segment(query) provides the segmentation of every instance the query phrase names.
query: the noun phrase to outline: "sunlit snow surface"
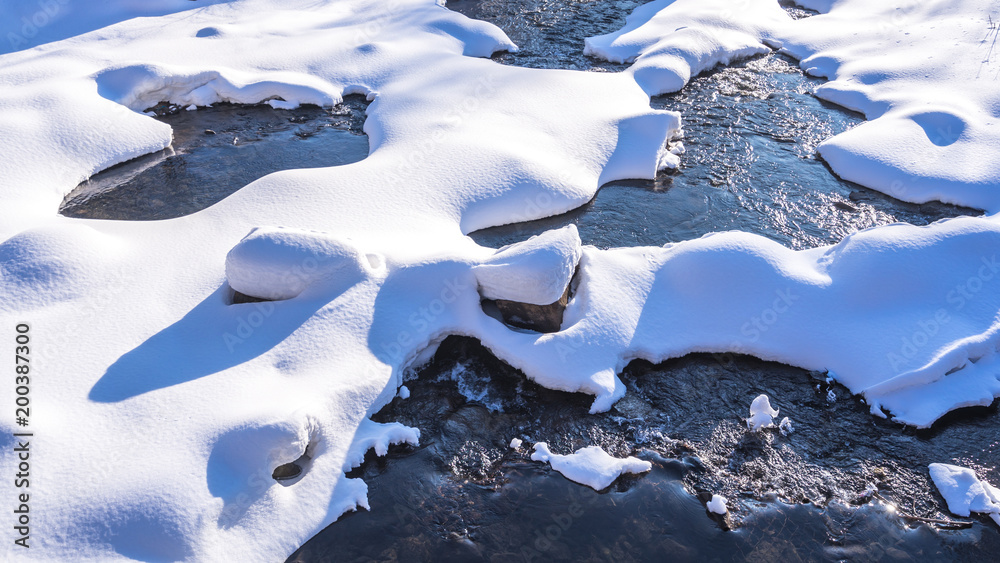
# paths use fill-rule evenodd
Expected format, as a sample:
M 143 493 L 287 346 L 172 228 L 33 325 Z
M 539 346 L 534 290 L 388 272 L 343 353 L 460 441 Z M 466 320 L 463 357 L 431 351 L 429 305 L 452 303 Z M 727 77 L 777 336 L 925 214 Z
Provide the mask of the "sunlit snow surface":
M 547 462 L 556 470 L 571 480 L 591 487 L 596 490 L 601 490 L 607 488 L 620 476 L 627 473 L 640 473 L 651 471 L 652 463 L 630 456 L 623 459 L 612 457 L 599 446 L 588 446 L 570 454 L 563 455 L 552 453 L 545 442 L 538 442 L 533 447 L 532 460 Z
M 929 465 L 929 472 L 939 492 L 945 499 L 951 512 L 959 516 L 968 517 L 972 511 L 988 514 L 1000 526 L 1000 490 L 989 483 L 978 478 L 975 472 L 971 469 L 948 464 L 935 463 Z
M 924 227 L 897 225 L 856 233 L 837 245 L 795 252 L 761 237 L 732 231 L 670 246 L 602 251 L 554 236 L 551 253 L 530 246 L 498 252 L 477 246 L 463 234 L 492 225 L 561 213 L 587 202 L 602 183 L 625 178 L 648 178 L 675 161 L 666 144 L 681 133 L 677 114 L 652 110 L 638 72 L 614 74 L 520 69 L 477 58 L 514 47 L 501 31 L 424 0 L 338 2 L 242 0 L 137 20 L 0 56 L 0 324 L 32 323 L 32 443 L 39 455 L 32 478 L 33 549 L 5 546 L 6 559 L 278 560 L 346 511 L 367 504 L 365 483 L 343 476 L 368 450 L 418 439 L 416 430 L 366 420 L 397 394 L 403 367 L 422 359 L 448 333 L 476 336 L 499 357 L 547 387 L 595 395 L 594 410 L 608 409 L 625 391 L 616 374 L 633 358 L 660 360 L 696 351 L 741 352 L 823 371 L 904 423 L 925 426 L 955 407 L 990 403 L 1000 392 L 996 364 L 1000 226 L 993 217 L 956 219 Z M 369 158 L 337 168 L 283 171 L 264 177 L 201 213 L 166 221 L 122 222 L 65 218 L 56 213 L 65 194 L 96 171 L 170 145 L 170 128 L 140 112 L 161 101 L 200 106 L 218 102 L 333 105 L 352 92 L 368 95 Z M 952 88 L 935 103 L 963 104 L 966 126 L 938 165 L 907 167 L 923 186 L 942 176 L 939 198 L 993 210 L 990 121 L 997 112 L 988 87 L 958 87 L 951 74 L 906 75 L 909 84 Z M 812 39 L 787 48 L 798 55 L 829 48 L 871 17 L 851 3 L 834 6 L 822 33 L 804 31 L 774 9 L 687 18 L 702 29 L 681 41 L 663 40 L 683 60 L 724 61 L 798 33 Z M 544 298 L 569 275 L 566 259 L 579 260 L 578 286 L 557 334 L 516 332 L 482 312 L 478 287 L 485 284 L 493 298 Z M 927 162 L 923 141 L 901 128 L 820 149 L 837 170 L 841 153 L 871 174 L 856 180 L 882 190 L 880 166 Z M 121 13 L 96 2 L 93 14 L 51 19 L 46 38 L 67 37 L 133 15 L 134 3 L 120 1 Z M 978 50 L 981 38 L 958 24 L 941 32 L 967 50 Z M 235 304 L 226 276 L 241 288 L 284 300 Z M 533 292 L 522 283 L 539 262 L 554 282 Z M 303 474 L 280 483 L 270 478 L 275 467 L 299 460 Z M 872 79 L 869 97 L 894 96 L 893 81 Z M 937 2 L 956 13 L 985 14 L 989 6 Z M 739 22 L 739 39 L 703 53 Z M 12 409 L 0 414 L 4 437 L 15 431 Z M 933 7 L 913 14 L 915 27 L 932 20 Z M 188 2 L 163 2 L 159 14 L 187 7 Z M 957 110 L 926 111 L 928 124 Z M 15 498 L 11 481 L 4 480 L 4 497 Z M 869 140 L 893 149 L 876 155 Z M 15 461 L 5 445 L 3 467 Z

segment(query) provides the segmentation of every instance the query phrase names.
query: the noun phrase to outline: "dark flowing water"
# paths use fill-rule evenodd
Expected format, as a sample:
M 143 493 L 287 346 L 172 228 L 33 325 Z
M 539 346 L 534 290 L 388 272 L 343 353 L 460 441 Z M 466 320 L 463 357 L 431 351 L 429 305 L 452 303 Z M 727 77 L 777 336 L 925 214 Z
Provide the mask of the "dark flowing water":
M 408 375 L 411 398 L 395 400 L 373 418 L 379 421 L 399 421 L 422 429 L 421 448 L 396 447 L 384 459 L 371 456 L 351 476 L 366 479 L 372 511 L 348 514 L 301 547 L 289 561 L 606 561 L 987 560 L 1000 550 L 1000 532 L 992 522 L 975 516 L 969 528 L 952 530 L 908 517 L 950 518 L 927 475 L 928 462 L 953 462 L 971 467 L 996 484 L 1000 454 L 998 406 L 954 412 L 928 431 L 915 431 L 875 418 L 842 387 L 828 386 L 823 375 L 747 357 L 694 355 L 656 365 L 635 361 L 621 374 L 629 393 L 610 412 L 589 416 L 590 397 L 547 390 L 530 382 L 472 339 L 448 338 L 429 365 Z M 811 94 L 820 81 L 804 77 L 791 60 L 770 54 L 696 77 L 684 91 L 652 100 L 653 107 L 683 112 L 686 152 L 679 170 L 648 181 L 617 182 L 603 187 L 592 203 L 559 217 L 483 230 L 470 235 L 482 245 L 499 246 L 573 222 L 586 243 L 606 248 L 674 242 L 729 228 L 757 233 L 797 249 L 832 243 L 857 230 L 899 221 L 920 225 L 976 211 L 941 204 L 911 205 L 836 178 L 814 153 L 818 142 L 858 124 L 862 118 L 822 103 Z M 175 129 L 172 148 L 101 172 L 66 197 L 60 212 L 75 217 L 140 220 L 172 218 L 200 210 L 274 170 L 344 164 L 365 158 L 369 147 L 361 131 L 365 101 L 352 98 L 331 111 L 313 107 L 278 112 L 266 106 L 219 106 L 188 112 L 158 105 L 159 118 Z M 448 7 L 501 26 L 523 49 L 494 57 L 499 64 L 618 73 L 626 67 L 583 57 L 583 38 L 619 29 L 640 0 L 459 0 Z M 513 438 L 548 442 L 557 454 L 596 444 L 615 456 L 636 455 L 654 463 L 651 473 L 623 477 L 600 493 L 572 482 L 506 445 Z M 748 433 L 743 422 L 751 399 L 763 392 L 793 421 L 794 433 Z M 712 492 L 728 496 L 733 532 L 704 510 L 704 498 Z M 874 485 L 880 498 L 865 493 Z
M 363 160 L 368 154 L 368 140 L 361 130 L 366 103 L 361 96 L 353 96 L 331 110 L 313 106 L 303 106 L 294 110 L 275 110 L 266 105 L 251 106 L 222 104 L 187 112 L 163 103 L 155 109 L 159 119 L 172 127 L 174 140 L 168 149 L 123 163 L 96 174 L 66 196 L 59 211 L 65 216 L 100 219 L 143 220 L 167 219 L 187 215 L 208 207 L 255 180 L 278 170 L 342 165 Z
M 946 217 L 980 214 L 975 210 L 937 203 L 921 205 L 909 204 L 836 177 L 816 155 L 817 144 L 862 122 L 863 117 L 817 99 L 812 92 L 824 81 L 804 76 L 794 60 L 775 54 L 718 68 L 695 78 L 679 93 L 653 98 L 651 107 L 682 112 L 686 151 L 678 171 L 661 173 L 654 180 L 613 182 L 602 187 L 594 201 L 565 215 L 477 231 L 470 236 L 485 246 L 501 246 L 571 223 L 576 224 L 584 242 L 602 248 L 662 244 L 697 238 L 712 231 L 737 230 L 759 234 L 796 249 L 836 243 L 851 232 L 896 222 L 924 225 Z M 516 54 L 502 53 L 494 58 L 501 63 L 540 68 L 573 68 L 597 71 L 619 71 L 626 67 L 582 56 L 584 38 L 621 28 L 626 15 L 643 2 L 628 0 L 527 0 L 516 2 L 493 0 L 459 0 L 448 7 L 501 26 L 522 49 Z M 789 8 L 797 18 L 806 15 L 803 10 Z
M 543 389 L 501 362 L 474 340 L 451 336 L 428 365 L 408 375 L 409 399 L 396 399 L 373 418 L 381 422 L 398 421 L 422 429 L 421 447 L 394 447 L 386 458 L 371 456 L 350 475 L 367 481 L 372 510 L 345 515 L 294 553 L 289 562 L 336 561 L 985 561 L 1000 548 L 1000 531 L 986 518 L 956 519 L 948 513 L 927 474 L 929 462 L 950 462 L 968 466 L 995 483 L 1000 457 L 998 406 L 955 411 L 929 430 L 918 431 L 876 418 L 843 387 L 827 384 L 825 375 L 742 356 L 693 355 L 655 365 L 636 360 L 621 374 L 629 393 L 607 413 L 589 416 L 590 397 Z M 861 117 L 830 106 L 811 95 L 818 81 L 804 77 L 792 60 L 772 54 L 698 76 L 682 93 L 654 98 L 652 106 L 683 112 L 687 147 L 680 170 L 646 181 L 617 182 L 603 187 L 590 205 L 558 217 L 483 230 L 470 235 L 480 244 L 497 247 L 573 222 L 586 243 L 602 247 L 661 245 L 728 228 L 757 233 L 797 249 L 832 243 L 857 230 L 902 221 L 918 225 L 978 211 L 940 204 L 912 205 L 836 178 L 814 153 L 818 143 L 861 122 Z M 493 57 L 502 64 L 615 72 L 623 67 L 582 57 L 583 37 L 618 29 L 637 0 L 459 0 L 448 7 L 501 26 L 523 50 Z M 546 440 L 557 454 L 596 444 L 615 456 L 636 455 L 654 463 L 651 473 L 623 477 L 601 492 L 571 482 L 529 457 L 532 443 Z M 764 392 L 793 424 L 793 432 L 748 433 L 744 421 L 753 398 Z M 728 497 L 731 520 L 725 525 L 706 511 L 704 501 L 712 492 Z M 960 530 L 928 523 L 918 518 L 959 520 L 971 525 Z M 514 436 L 526 441 L 519 451 L 507 447 Z
M 494 357 L 474 339 L 450 337 L 430 364 L 408 377 L 409 399 L 396 399 L 373 418 L 379 422 L 399 421 L 422 429 L 421 448 L 395 447 L 385 459 L 369 455 L 364 465 L 350 475 L 367 481 L 372 512 L 349 513 L 304 545 L 288 561 L 723 561 L 874 560 L 929 561 L 980 560 L 1000 547 L 1000 534 L 990 520 L 978 519 L 971 529 L 945 531 L 898 515 L 949 518 L 925 472 L 927 463 L 953 459 L 987 474 L 1000 460 L 997 407 L 974 409 L 928 431 L 905 430 L 870 415 L 866 407 L 840 386 L 829 387 L 821 375 L 749 357 L 694 355 L 656 365 L 634 361 L 622 375 L 629 392 L 610 412 L 588 416 L 591 397 L 544 389 Z M 622 477 L 601 493 L 574 483 L 529 458 L 529 448 L 509 449 L 513 437 L 548 442 L 557 454 L 596 444 L 615 456 L 636 455 L 655 464 L 648 474 Z M 764 392 L 793 424 L 793 433 L 749 433 L 744 422 L 751 399 Z M 711 518 L 695 494 L 702 491 L 727 495 L 736 530 L 728 533 Z M 874 484 L 885 501 L 864 497 L 867 486 Z
M 906 203 L 836 177 L 816 155 L 815 148 L 823 140 L 861 123 L 861 117 L 832 107 L 811 94 L 819 80 L 805 77 L 792 60 L 779 55 L 770 55 L 722 68 L 694 79 L 681 93 L 653 98 L 652 106 L 682 112 L 686 150 L 678 171 L 660 173 L 655 180 L 636 180 L 616 182 L 603 186 L 594 200 L 581 208 L 557 217 L 481 230 L 470 235 L 483 246 L 505 245 L 571 223 L 576 224 L 584 243 L 606 248 L 623 246 L 654 245 L 693 239 L 714 231 L 737 230 L 759 234 L 796 249 L 836 243 L 851 232 L 896 222 L 924 225 L 943 218 L 980 213 L 975 210 L 938 203 L 919 205 Z

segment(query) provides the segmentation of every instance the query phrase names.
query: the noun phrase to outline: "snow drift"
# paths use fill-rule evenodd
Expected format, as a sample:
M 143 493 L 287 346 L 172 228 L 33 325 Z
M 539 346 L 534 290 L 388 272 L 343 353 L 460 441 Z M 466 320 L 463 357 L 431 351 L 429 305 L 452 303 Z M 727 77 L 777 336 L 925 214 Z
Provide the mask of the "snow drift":
M 749 21 L 739 11 L 708 14 L 693 2 L 651 3 L 625 31 L 589 48 L 637 61 L 634 71 L 618 74 L 520 69 L 479 58 L 515 45 L 497 28 L 459 16 L 429 0 L 373 1 L 240 0 L 168 14 L 188 1 L 149 4 L 159 17 L 132 19 L 135 3 L 74 3 L 75 17 L 53 18 L 47 38 L 75 37 L 0 55 L 0 324 L 30 323 L 33 340 L 31 446 L 46 453 L 32 469 L 32 550 L 5 546 L 6 560 L 279 560 L 346 511 L 368 506 L 365 483 L 343 476 L 371 448 L 383 453 L 390 443 L 417 443 L 417 429 L 371 423 L 368 417 L 397 395 L 406 366 L 425 357 L 447 334 L 469 334 L 543 386 L 595 395 L 593 410 L 609 409 L 626 390 L 616 374 L 635 357 L 657 361 L 697 351 L 746 353 L 829 373 L 871 404 L 873 413 L 923 427 L 953 408 L 991 402 L 1000 392 L 997 378 L 999 225 L 995 217 L 958 219 L 920 228 L 895 225 L 858 233 L 833 246 L 796 252 L 757 236 L 727 232 L 660 248 L 600 250 L 582 246 L 571 228 L 504 249 L 481 248 L 464 235 L 478 228 L 559 214 L 584 204 L 609 180 L 649 177 L 678 160 L 667 145 L 681 134 L 680 115 L 649 109 L 649 93 L 677 85 L 708 65 L 761 51 L 784 16 L 766 1 Z M 369 157 L 343 167 L 284 171 L 262 178 L 206 210 L 178 219 L 134 223 L 64 218 L 56 212 L 63 196 L 96 171 L 170 145 L 171 128 L 140 112 L 158 101 L 199 106 L 217 102 L 333 105 L 352 92 L 368 95 Z M 900 104 L 899 115 L 915 124 L 965 123 L 955 143 L 920 145 L 929 151 L 978 150 L 991 139 L 992 93 L 957 83 L 926 109 Z M 516 332 L 482 312 L 481 293 L 545 304 L 576 271 L 579 285 L 556 334 Z M 941 151 L 934 177 L 953 200 L 990 208 L 992 172 Z M 895 142 L 879 165 L 888 171 L 906 159 L 908 128 L 867 139 Z M 873 143 L 845 143 L 845 154 L 876 163 Z M 301 475 L 279 482 L 271 477 L 276 467 L 301 460 Z M 231 290 L 274 301 L 232 304 Z M 4 436 L 19 428 L 7 409 L 0 416 Z M 951 22 L 941 33 L 964 33 L 964 24 Z M 578 468 L 605 466 L 596 453 Z M 4 447 L 0 462 L 10 468 L 16 458 Z M 851 15 L 837 3 L 829 19 Z M 687 22 L 690 31 L 671 29 L 671 20 Z M 13 497 L 13 482 L 5 481 L 0 490 Z M 837 151 L 823 150 L 837 169 Z M 973 2 L 946 9 L 974 11 Z M 932 192 L 914 188 L 914 201 Z M 931 18 L 920 10 L 913 25 Z

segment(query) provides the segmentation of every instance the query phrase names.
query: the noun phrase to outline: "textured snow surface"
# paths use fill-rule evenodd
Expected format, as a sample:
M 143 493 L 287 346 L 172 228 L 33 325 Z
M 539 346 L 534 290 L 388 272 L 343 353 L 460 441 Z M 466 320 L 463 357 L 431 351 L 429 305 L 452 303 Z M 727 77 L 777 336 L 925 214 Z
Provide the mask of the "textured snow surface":
M 937 200 L 1000 212 L 1000 105 L 1000 53 L 996 48 L 998 28 L 989 24 L 991 15 L 995 25 L 1000 6 L 995 0 L 932 0 L 905 3 L 875 2 L 868 0 L 824 0 L 799 3 L 828 13 L 797 21 L 782 36 L 783 51 L 801 60 L 801 67 L 810 74 L 831 79 L 816 90 L 816 96 L 865 114 L 870 121 L 820 144 L 819 152 L 839 176 L 910 202 Z
M 581 242 L 575 224 L 560 229 L 551 230 L 520 243 L 513 244 L 503 248 L 483 263 L 473 268 L 483 296 L 492 299 L 501 299 L 547 306 L 561 298 L 568 286 L 582 254 Z
M 382 265 L 382 259 L 374 254 L 367 260 L 350 242 L 323 234 L 283 228 L 259 228 L 252 231 L 229 252 L 226 258 L 226 279 L 233 289 L 247 295 L 268 300 L 282 300 L 296 297 L 305 290 L 323 283 L 329 284 L 338 283 L 352 285 L 365 277 L 365 266 L 372 267 Z
M 1000 392 L 996 349 L 1000 340 L 1000 224 L 994 217 L 954 219 L 925 227 L 893 225 L 854 234 L 835 246 L 794 252 L 759 236 L 731 231 L 665 247 L 606 250 L 582 246 L 571 227 L 501 250 L 480 247 L 464 235 L 478 228 L 560 214 L 588 202 L 602 183 L 625 178 L 649 178 L 677 157 L 666 146 L 680 135 L 680 116 L 650 109 L 646 79 L 671 80 L 712 62 L 758 50 L 773 30 L 738 9 L 707 16 L 699 3 L 652 4 L 676 11 L 705 41 L 631 34 L 636 69 L 620 74 L 535 70 L 503 66 L 482 58 L 513 45 L 499 29 L 449 11 L 430 0 L 244 0 L 213 4 L 164 2 L 77 2 L 36 37 L 68 39 L 0 55 L 0 326 L 31 322 L 33 407 L 32 524 L 32 550 L 5 545 L 4 560 L 280 560 L 346 511 L 368 506 L 364 482 L 343 477 L 371 449 L 383 454 L 390 443 L 417 443 L 417 430 L 368 419 L 397 394 L 405 367 L 424 360 L 446 334 L 476 336 L 499 357 L 546 387 L 592 394 L 594 411 L 609 409 L 626 391 L 617 375 L 631 359 L 661 360 L 694 352 L 738 352 L 823 371 L 871 403 L 873 413 L 923 427 L 956 407 L 989 404 Z M 343 167 L 275 172 L 197 214 L 161 222 L 73 220 L 56 214 L 63 196 L 96 171 L 170 145 L 171 128 L 140 112 L 160 101 L 199 106 L 220 102 L 332 105 L 351 92 L 368 95 L 369 158 Z M 557 334 L 518 333 L 482 312 L 481 294 L 549 304 L 563 292 L 576 266 L 578 286 Z M 957 142 L 967 147 L 934 167 L 948 194 L 989 194 L 981 167 L 995 148 L 985 121 L 967 124 Z M 550 459 L 596 479 L 648 465 L 586 450 Z M 966 104 L 966 115 L 997 115 L 984 89 L 960 87 L 934 103 Z M 279 483 L 270 477 L 276 466 L 300 461 L 302 475 Z M 890 135 L 884 166 L 894 166 L 909 147 Z M 937 96 L 930 69 L 910 96 Z M 961 22 L 940 28 L 949 41 L 970 41 Z M 0 437 L 16 430 L 13 409 L 0 410 Z M 276 301 L 232 304 L 233 291 Z M 956 3 L 941 13 L 962 9 L 979 18 L 979 5 Z M 5 469 L 15 464 L 8 437 L 0 461 Z M 0 495 L 14 499 L 13 481 L 3 480 Z M 867 38 L 870 15 L 861 10 L 858 24 Z M 753 2 L 769 22 L 775 7 Z M 918 10 L 909 26 L 934 19 Z M 831 23 L 831 50 L 843 39 Z M 677 30 L 647 14 L 658 29 Z
M 652 463 L 630 456 L 624 459 L 612 457 L 599 446 L 589 446 L 567 455 L 553 454 L 545 442 L 539 442 L 534 445 L 531 460 L 548 462 L 553 469 L 572 481 L 589 486 L 599 491 L 608 487 L 621 475 L 627 473 L 641 473 L 649 471 L 652 467 Z
M 627 19 L 626 26 L 617 32 L 586 39 L 585 53 L 617 63 L 633 63 L 629 70 L 648 94 L 653 95 L 679 91 L 694 76 L 717 65 L 772 51 L 765 43 L 773 43 L 780 30 L 791 20 L 775 0 L 744 0 L 737 2 L 726 0 L 655 0 L 637 8 Z
M 945 499 L 951 512 L 959 516 L 969 517 L 971 512 L 988 513 L 1000 526 L 1000 490 L 985 481 L 980 480 L 972 469 L 948 464 L 934 463 L 929 465 L 930 475 L 938 490 Z

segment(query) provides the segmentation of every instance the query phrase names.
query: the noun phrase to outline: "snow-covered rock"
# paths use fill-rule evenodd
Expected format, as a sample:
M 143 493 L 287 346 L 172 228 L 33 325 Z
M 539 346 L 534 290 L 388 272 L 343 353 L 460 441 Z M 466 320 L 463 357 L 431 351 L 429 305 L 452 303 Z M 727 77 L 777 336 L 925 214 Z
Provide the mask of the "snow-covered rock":
M 726 497 L 717 494 L 713 494 L 711 500 L 707 504 L 707 509 L 715 514 L 724 515 L 728 512 L 727 501 Z
M 777 416 L 779 411 L 771 407 L 767 394 L 761 394 L 754 399 L 750 406 L 750 417 L 746 419 L 747 425 L 750 430 L 755 432 L 763 428 L 774 427 L 773 418 Z
M 655 95 L 679 91 L 693 77 L 718 65 L 770 52 L 769 42 L 773 43 L 780 32 L 791 20 L 774 0 L 747 0 L 737 3 L 726 0 L 655 0 L 637 7 L 627 18 L 625 27 L 615 32 L 585 39 L 585 53 L 617 63 L 633 63 L 629 71 L 648 94 Z
M 534 445 L 531 460 L 551 463 L 551 467 L 572 481 L 589 486 L 594 489 L 599 491 L 608 487 L 621 475 L 625 473 L 642 473 L 651 470 L 652 463 L 630 456 L 624 459 L 612 457 L 598 446 L 589 446 L 567 455 L 561 455 L 552 453 L 545 442 L 539 442 Z
M 379 456 L 385 456 L 388 452 L 388 446 L 398 444 L 408 444 L 412 446 L 419 446 L 420 430 L 397 423 L 377 423 L 366 419 L 359 426 L 345 460 L 343 472 L 348 472 L 362 464 L 366 453 L 371 449 Z
M 783 417 L 778 425 L 780 431 L 782 435 L 786 435 L 790 434 L 794 431 L 792 421 L 787 417 Z
M 272 300 L 280 300 L 294 298 L 307 288 L 321 282 L 331 283 L 333 277 L 337 277 L 337 285 L 350 285 L 362 279 L 372 265 L 353 244 L 348 241 L 322 233 L 283 228 L 256 228 L 237 244 L 226 256 L 226 279 L 233 289 L 249 296 Z
M 949 511 L 959 516 L 969 517 L 971 512 L 987 513 L 1000 526 L 1000 490 L 977 477 L 976 473 L 971 469 L 954 465 L 938 463 L 931 463 L 929 467 L 930 475 L 938 490 L 945 499 L 947 503 Z
M 550 230 L 519 243 L 512 244 L 500 249 L 486 261 L 473 267 L 483 297 L 490 299 L 500 299 L 537 305 L 549 305 L 559 300 L 567 289 L 582 254 L 581 242 L 575 225 L 569 225 L 560 229 Z

